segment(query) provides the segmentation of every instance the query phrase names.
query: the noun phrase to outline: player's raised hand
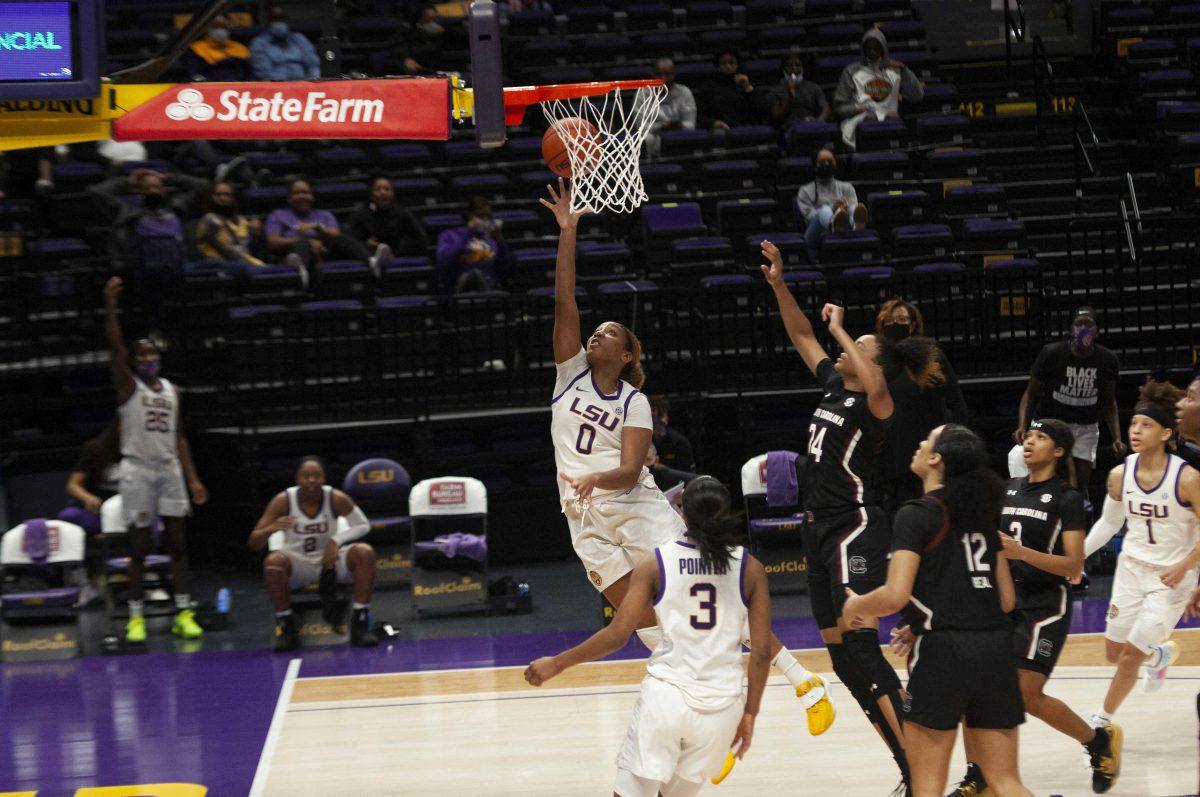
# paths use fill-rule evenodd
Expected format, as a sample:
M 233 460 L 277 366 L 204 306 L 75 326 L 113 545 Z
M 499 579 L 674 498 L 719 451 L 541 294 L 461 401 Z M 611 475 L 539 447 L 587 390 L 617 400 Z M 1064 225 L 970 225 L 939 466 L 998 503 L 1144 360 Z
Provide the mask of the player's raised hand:
M 830 330 L 843 329 L 844 308 L 835 304 L 827 303 L 822 310 L 822 320 L 826 322 Z
M 782 284 L 783 274 L 783 263 L 781 254 L 777 246 L 768 240 L 762 240 L 761 245 L 761 253 L 767 262 L 760 267 L 768 283 L 772 286 Z
M 531 685 L 536 687 L 556 676 L 560 671 L 555 661 L 554 657 L 542 657 L 533 661 L 524 672 L 525 680 Z
M 1019 561 L 1025 559 L 1026 550 L 1022 544 L 1012 536 L 1003 532 L 999 532 L 999 536 L 1001 541 L 1004 555 L 1010 560 Z
M 571 196 L 571 189 L 566 186 L 563 178 L 559 177 L 557 183 L 557 191 L 554 185 L 547 183 L 547 189 L 550 199 L 542 198 L 538 201 L 550 209 L 554 214 L 561 229 L 573 229 L 577 227 L 579 219 L 589 211 L 586 209 L 573 213 L 570 208 Z
M 104 289 L 105 300 L 112 304 L 116 303 L 118 298 L 124 287 L 121 277 L 113 276 L 106 283 Z
M 754 715 L 744 713 L 738 725 L 736 734 L 731 745 L 731 750 L 736 750 L 735 756 L 741 761 L 750 748 L 754 729 L 755 719 Z

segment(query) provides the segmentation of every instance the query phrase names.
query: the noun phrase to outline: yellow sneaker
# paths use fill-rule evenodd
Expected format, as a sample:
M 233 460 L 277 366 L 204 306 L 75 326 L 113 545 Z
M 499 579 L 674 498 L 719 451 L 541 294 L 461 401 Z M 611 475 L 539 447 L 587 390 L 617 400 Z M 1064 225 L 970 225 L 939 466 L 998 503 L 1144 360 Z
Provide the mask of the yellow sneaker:
M 172 628 L 173 633 L 185 639 L 199 639 L 203 634 L 203 629 L 195 622 L 193 610 L 188 609 L 179 611 L 175 616 Z
M 727 754 L 721 770 L 718 775 L 711 779 L 712 785 L 718 785 L 732 772 L 737 760 L 733 751 L 727 752 Z
M 814 736 L 819 736 L 831 727 L 836 717 L 836 710 L 829 696 L 830 692 L 828 682 L 820 675 L 812 674 L 807 680 L 795 687 L 796 696 L 802 700 L 805 705 L 807 715 L 809 732 Z
M 144 617 L 140 616 L 130 617 L 126 627 L 126 641 L 132 643 L 138 644 L 146 642 L 147 637 L 146 625 Z

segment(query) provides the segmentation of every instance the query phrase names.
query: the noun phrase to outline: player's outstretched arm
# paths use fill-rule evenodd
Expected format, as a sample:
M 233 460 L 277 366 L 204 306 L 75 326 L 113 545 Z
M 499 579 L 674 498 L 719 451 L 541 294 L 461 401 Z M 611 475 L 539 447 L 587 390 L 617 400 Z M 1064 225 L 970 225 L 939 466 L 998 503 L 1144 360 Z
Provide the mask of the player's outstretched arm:
M 829 356 L 817 340 L 811 323 L 799 306 L 783 278 L 783 266 L 782 257 L 777 247 L 770 241 L 764 240 L 760 246 L 764 258 L 767 262 L 760 267 L 775 296 L 785 328 L 794 347 L 801 356 L 809 370 L 815 375 L 818 364 Z
M 623 647 L 637 627 L 637 622 L 652 605 L 653 596 L 658 586 L 657 557 L 650 557 L 633 571 L 628 592 L 622 601 L 611 624 L 597 632 L 580 644 L 555 656 L 540 658 L 531 663 L 524 673 L 526 681 L 534 686 L 538 686 L 570 667 L 608 656 Z
M 1007 614 L 1015 609 L 1016 601 L 1016 595 L 1015 588 L 1007 558 L 1001 551 L 997 553 L 995 572 L 996 576 L 995 581 L 1002 611 Z
M 578 223 L 584 212 L 571 212 L 570 205 L 571 192 L 564 184 L 563 179 L 559 177 L 557 191 L 553 185 L 547 185 L 549 200 L 542 198 L 538 201 L 553 212 L 560 228 L 555 274 L 555 304 L 553 334 L 553 347 L 556 364 L 565 362 L 578 354 L 582 346 L 580 331 L 580 318 L 575 296 L 576 284 L 576 237 Z
M 355 541 L 365 536 L 371 529 L 370 521 L 349 495 L 340 490 L 333 489 L 331 499 L 331 505 L 334 512 L 337 516 L 347 518 L 347 528 L 338 530 L 332 537 L 333 541 L 339 546 Z
M 129 360 L 129 354 L 125 345 L 118 315 L 119 296 L 124 287 L 121 279 L 114 276 L 108 280 L 104 288 L 105 306 L 105 328 L 107 341 L 110 352 L 110 368 L 112 381 L 116 392 L 117 405 L 122 404 L 134 393 L 134 382 Z
M 293 526 L 293 520 L 288 514 L 288 500 L 285 492 L 280 492 L 273 497 L 264 510 L 260 518 L 249 535 L 248 544 L 249 549 L 253 551 L 261 550 L 266 546 L 271 535 L 278 531 L 285 531 Z
M 1177 489 L 1179 498 L 1190 503 L 1198 519 L 1200 519 L 1200 473 L 1190 466 L 1185 466 L 1180 474 Z M 1172 588 L 1178 585 L 1186 575 L 1200 565 L 1200 543 L 1199 542 L 1186 557 L 1169 568 L 1161 575 L 1160 579 L 1165 586 Z
M 1121 493 L 1124 474 L 1124 465 L 1120 464 L 1111 470 L 1107 479 L 1107 491 L 1101 517 L 1094 523 L 1085 540 L 1085 559 L 1104 547 L 1121 528 L 1125 521 L 1125 516 Z

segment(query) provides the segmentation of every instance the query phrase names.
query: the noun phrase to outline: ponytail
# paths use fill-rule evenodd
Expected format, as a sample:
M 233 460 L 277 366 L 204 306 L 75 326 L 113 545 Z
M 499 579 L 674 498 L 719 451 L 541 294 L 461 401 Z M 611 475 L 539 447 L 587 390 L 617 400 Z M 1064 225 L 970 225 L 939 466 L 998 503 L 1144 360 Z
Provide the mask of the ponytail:
M 696 544 L 704 563 L 710 566 L 715 574 L 727 572 L 730 563 L 731 549 L 741 543 L 742 528 L 740 519 L 730 511 L 731 498 L 727 489 L 716 477 L 700 476 L 691 481 L 684 490 L 682 504 L 688 538 Z
M 945 424 L 933 447 L 933 451 L 941 456 L 943 465 L 941 499 L 947 509 L 951 526 L 960 533 L 982 532 L 990 537 L 996 534 L 997 522 L 1004 495 L 1004 482 L 988 467 L 986 446 L 981 438 L 967 427 L 957 424 Z
M 636 388 L 641 389 L 645 383 L 646 376 L 641 363 L 643 352 L 642 345 L 633 331 L 623 324 L 618 324 L 626 335 L 626 350 L 632 354 L 632 360 L 625 365 L 619 375 L 621 379 L 631 384 Z
M 878 349 L 876 361 L 882 369 L 886 380 L 890 382 L 897 378 L 903 371 L 922 391 L 945 383 L 945 376 L 941 367 L 941 350 L 937 342 L 928 337 L 911 336 L 895 344 L 883 336 L 875 336 Z

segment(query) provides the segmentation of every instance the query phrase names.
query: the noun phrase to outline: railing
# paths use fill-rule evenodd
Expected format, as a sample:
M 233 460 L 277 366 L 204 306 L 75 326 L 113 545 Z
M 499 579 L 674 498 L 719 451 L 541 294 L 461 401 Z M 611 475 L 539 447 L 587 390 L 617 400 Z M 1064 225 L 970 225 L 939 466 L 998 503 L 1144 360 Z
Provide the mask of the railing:
M 1035 85 L 1035 96 L 1036 112 L 1035 121 L 1036 129 L 1039 140 L 1044 138 L 1044 127 L 1043 120 L 1045 100 L 1048 89 L 1051 94 L 1055 93 L 1055 78 L 1052 65 L 1042 39 L 1040 35 L 1035 35 L 1032 40 L 1032 49 L 1031 53 Z
M 1004 24 L 1006 55 L 1006 61 L 1010 76 L 1012 76 L 1012 45 L 1014 41 L 1021 43 L 1025 42 L 1026 28 L 1026 20 L 1022 0 L 1004 0 Z
M 1095 177 L 1100 173 L 1098 164 L 1100 144 L 1098 135 L 1088 115 L 1084 101 L 1079 97 L 1072 112 L 1072 133 L 1076 187 L 1075 193 L 1078 213 L 1082 213 L 1084 209 L 1083 182 L 1084 176 Z M 1089 153 L 1089 147 L 1093 148 L 1095 157 Z

